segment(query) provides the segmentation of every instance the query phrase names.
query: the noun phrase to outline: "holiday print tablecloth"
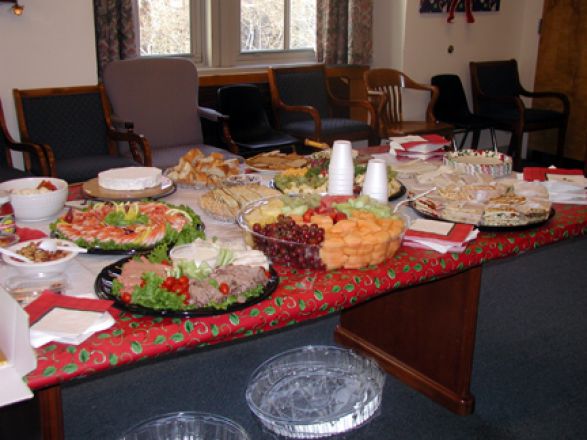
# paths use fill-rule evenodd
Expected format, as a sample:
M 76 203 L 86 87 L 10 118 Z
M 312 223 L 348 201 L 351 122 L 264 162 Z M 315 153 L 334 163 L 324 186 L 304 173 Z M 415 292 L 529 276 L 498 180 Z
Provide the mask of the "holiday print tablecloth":
M 514 255 L 555 242 L 585 235 L 587 231 L 587 206 L 555 205 L 556 214 L 546 226 L 515 232 L 483 232 L 460 254 L 439 254 L 435 252 L 402 247 L 394 257 L 384 263 L 360 270 L 344 270 L 325 272 L 276 267 L 281 284 L 270 297 L 255 305 L 238 312 L 203 318 L 168 318 L 136 315 L 122 312 L 114 326 L 105 331 L 97 333 L 79 346 L 51 343 L 37 349 L 38 367 L 25 378 L 32 389 L 39 389 L 120 366 L 134 363 L 142 359 L 165 355 L 181 349 L 197 348 L 251 336 L 336 312 L 386 292 L 429 281 L 479 265 L 487 261 Z

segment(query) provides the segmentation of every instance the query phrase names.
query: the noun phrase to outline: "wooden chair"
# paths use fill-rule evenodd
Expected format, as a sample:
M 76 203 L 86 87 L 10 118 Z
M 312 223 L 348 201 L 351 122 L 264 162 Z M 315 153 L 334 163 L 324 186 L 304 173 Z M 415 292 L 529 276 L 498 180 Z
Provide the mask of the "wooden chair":
M 558 138 L 556 154 L 559 160 L 563 158 L 566 133 L 570 108 L 569 99 L 563 93 L 553 92 L 534 92 L 526 90 L 520 83 L 516 59 L 501 61 L 477 62 L 470 62 L 471 81 L 475 113 L 490 119 L 493 123 L 495 128 L 511 132 L 511 137 L 508 152 L 514 159 L 514 167 L 519 169 L 523 133 L 527 132 L 554 128 L 558 129 Z M 557 100 L 561 108 L 561 111 L 533 108 L 527 108 L 521 98 L 523 96 L 538 99 L 547 98 Z
M 50 174 L 48 163 L 42 146 L 36 144 L 16 142 L 9 133 L 6 124 L 3 111 L 2 103 L 0 101 L 0 151 L 0 181 L 2 181 L 34 175 L 49 176 Z M 23 154 L 25 169 L 24 171 L 14 168 L 10 151 L 17 151 Z
M 118 131 L 113 128 L 107 98 L 101 85 L 90 86 L 13 90 L 21 137 L 25 141 L 43 145 L 47 159 L 51 176 L 58 177 L 71 182 L 80 182 L 96 177 L 99 172 L 112 168 L 144 165 L 151 166 L 151 156 L 150 147 L 144 137 L 130 131 Z M 117 142 L 127 142 L 134 158 L 119 156 Z
M 218 122 L 222 122 L 222 115 L 212 109 L 200 107 L 198 103 L 199 86 L 197 68 L 191 60 L 185 58 L 163 57 L 140 57 L 110 62 L 105 68 L 103 74 L 103 82 L 117 120 L 123 121 L 147 138 L 151 147 L 153 167 L 167 168 L 176 165 L 181 157 L 192 148 L 197 147 L 206 154 L 217 151 L 227 157 L 238 157 L 227 150 L 209 145 L 205 145 L 200 117 Z
M 438 134 L 451 138 L 454 127 L 450 124 L 439 122 L 435 116 L 433 110 L 438 97 L 438 89 L 434 86 L 417 83 L 406 75 L 398 70 L 386 68 L 370 69 L 364 73 L 364 80 L 369 98 L 377 110 L 379 125 L 379 133 L 382 138 L 411 135 Z M 404 89 L 407 89 L 429 93 L 431 97 L 427 106 L 425 120 L 411 121 L 404 120 L 403 111 L 403 98 L 402 94 Z
M 367 139 L 371 146 L 380 143 L 377 134 L 375 113 L 373 107 L 365 101 L 339 99 L 333 95 L 328 85 L 324 64 L 314 64 L 316 65 L 276 68 L 269 68 L 268 77 L 277 128 L 302 140 L 308 139 L 329 144 L 338 139 L 355 140 L 362 140 Z M 370 116 L 370 123 L 343 117 L 333 117 L 334 107 L 342 107 L 349 108 L 354 106 L 366 109 Z

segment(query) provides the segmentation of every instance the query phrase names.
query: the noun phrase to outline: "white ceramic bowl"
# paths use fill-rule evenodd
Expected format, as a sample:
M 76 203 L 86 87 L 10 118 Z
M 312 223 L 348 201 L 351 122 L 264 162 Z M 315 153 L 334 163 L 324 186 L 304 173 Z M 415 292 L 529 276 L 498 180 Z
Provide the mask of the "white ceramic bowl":
M 61 179 L 49 177 L 31 177 L 27 178 L 15 179 L 0 183 L 0 190 L 4 190 L 11 193 L 11 203 L 14 209 L 15 215 L 17 221 L 39 221 L 49 219 L 57 214 L 63 209 L 68 193 L 68 185 L 66 181 Z M 25 195 L 23 194 L 14 194 L 13 190 L 30 189 L 35 189 L 43 180 L 50 181 L 58 190 L 42 193 Z
M 2 256 L 4 262 L 18 270 L 23 275 L 55 274 L 64 272 L 78 254 L 78 252 L 70 251 L 67 255 L 62 258 L 55 260 L 46 262 L 30 263 L 19 261 L 11 257 L 4 254 Z M 34 242 L 40 243 L 42 239 L 36 239 L 17 243 L 7 248 L 9 250 L 15 252 L 28 245 L 29 243 Z M 57 245 L 74 245 L 74 243 L 64 240 L 57 239 Z

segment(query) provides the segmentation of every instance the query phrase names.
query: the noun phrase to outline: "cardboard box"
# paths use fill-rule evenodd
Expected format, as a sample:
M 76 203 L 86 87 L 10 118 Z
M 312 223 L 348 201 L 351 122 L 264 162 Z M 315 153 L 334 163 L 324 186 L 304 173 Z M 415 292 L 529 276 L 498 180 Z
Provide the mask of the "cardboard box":
M 33 393 L 21 378 L 36 368 L 37 362 L 35 353 L 30 344 L 28 315 L 19 305 L 5 290 L 0 288 L 0 347 L 8 362 L 0 366 L 0 407 L 33 397 Z

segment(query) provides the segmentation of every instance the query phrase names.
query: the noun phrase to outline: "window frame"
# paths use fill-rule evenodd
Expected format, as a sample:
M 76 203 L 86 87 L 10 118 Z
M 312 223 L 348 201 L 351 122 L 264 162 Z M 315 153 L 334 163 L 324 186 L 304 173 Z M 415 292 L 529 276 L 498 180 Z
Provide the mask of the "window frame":
M 240 43 L 240 0 L 190 0 L 190 40 L 191 54 L 171 54 L 167 56 L 176 56 L 191 57 L 200 68 L 233 68 L 257 66 L 266 66 L 274 64 L 316 63 L 316 53 L 314 49 L 292 49 L 261 51 L 241 52 Z M 288 3 L 285 10 L 284 25 L 288 24 L 288 28 L 284 30 L 285 44 L 289 45 L 290 0 L 282 0 Z

